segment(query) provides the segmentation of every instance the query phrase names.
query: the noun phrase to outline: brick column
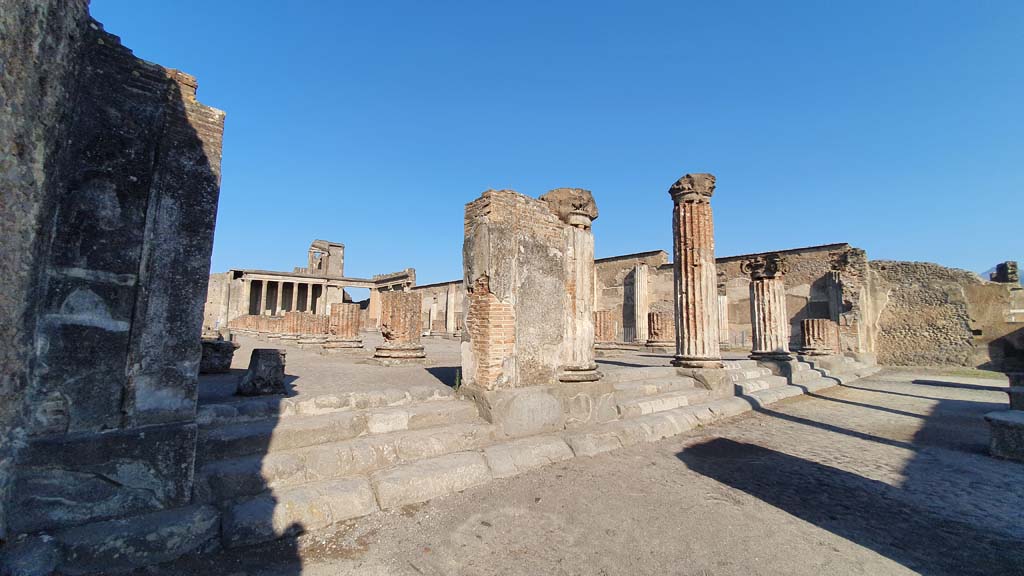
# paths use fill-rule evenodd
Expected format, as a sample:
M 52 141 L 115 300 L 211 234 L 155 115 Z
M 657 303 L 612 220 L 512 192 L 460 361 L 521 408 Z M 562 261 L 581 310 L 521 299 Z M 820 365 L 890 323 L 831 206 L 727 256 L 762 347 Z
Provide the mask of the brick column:
M 347 349 L 357 349 L 362 348 L 363 344 L 359 334 L 361 309 L 358 303 L 336 303 L 331 306 L 330 323 L 330 335 L 322 345 L 322 349 L 326 352 Z
M 715 188 L 715 177 L 710 174 L 687 174 L 672 185 L 669 191 L 674 203 L 673 216 L 674 289 L 676 336 L 676 352 L 672 365 L 693 368 L 719 368 L 723 366 L 720 355 L 717 297 L 717 278 L 714 251 L 713 224 L 710 200 Z
M 278 280 L 277 284 L 276 303 L 276 308 L 274 312 L 277 316 L 282 314 L 283 298 L 283 290 L 284 282 Z
M 753 345 L 750 357 L 754 359 L 777 360 L 792 360 L 789 347 L 790 330 L 789 319 L 786 309 L 786 299 L 785 286 L 783 277 L 787 269 L 784 259 L 779 254 L 772 254 L 746 261 L 741 264 L 741 271 L 751 276 L 750 299 L 752 334 Z
M 369 320 L 369 328 L 378 329 L 380 324 L 380 301 L 381 291 L 375 288 L 371 288 L 370 291 L 367 315 Z
M 650 312 L 648 315 L 648 339 L 645 345 L 655 347 L 665 347 L 674 346 L 675 342 L 675 324 L 672 312 Z
M 381 299 L 381 333 L 385 340 L 383 344 L 375 349 L 374 358 L 383 360 L 385 364 L 399 363 L 406 360 L 421 359 L 425 357 L 424 347 L 420 342 L 421 307 L 422 299 L 417 293 L 401 290 L 382 292 Z
M 312 306 L 312 300 L 313 284 L 307 283 L 306 286 L 307 290 L 306 299 L 306 303 L 304 311 L 306 312 L 313 313 Z
M 292 294 L 291 303 L 289 311 L 294 313 L 297 309 L 298 289 L 298 282 L 292 282 L 292 288 L 293 286 Z
M 261 280 L 261 291 L 260 295 L 259 304 L 258 315 L 263 316 L 265 312 L 266 305 L 267 289 L 267 280 Z

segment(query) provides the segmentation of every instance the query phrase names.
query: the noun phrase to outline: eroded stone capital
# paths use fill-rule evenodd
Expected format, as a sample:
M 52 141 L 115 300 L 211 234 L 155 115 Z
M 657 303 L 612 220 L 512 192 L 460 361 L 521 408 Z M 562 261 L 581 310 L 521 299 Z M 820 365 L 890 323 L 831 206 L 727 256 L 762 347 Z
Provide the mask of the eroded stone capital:
M 740 266 L 741 272 L 748 275 L 753 279 L 770 278 L 774 278 L 788 273 L 789 267 L 784 258 L 779 254 L 774 253 L 756 257 L 742 262 Z
M 547 202 L 551 211 L 565 223 L 575 227 L 590 228 L 592 221 L 598 218 L 598 209 L 590 191 L 577 188 L 556 188 L 541 196 L 540 200 Z
M 694 174 L 687 174 L 675 182 L 670 188 L 669 192 L 672 197 L 674 202 L 703 203 L 709 202 L 711 197 L 714 193 L 716 180 L 715 176 L 709 173 L 698 173 Z

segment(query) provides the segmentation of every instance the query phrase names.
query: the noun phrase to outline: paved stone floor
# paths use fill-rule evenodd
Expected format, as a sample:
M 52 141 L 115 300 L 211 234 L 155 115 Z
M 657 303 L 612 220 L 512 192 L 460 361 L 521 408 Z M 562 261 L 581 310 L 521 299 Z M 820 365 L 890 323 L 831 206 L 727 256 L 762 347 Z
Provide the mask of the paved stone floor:
M 929 373 L 887 370 L 873 377 L 807 397 L 799 397 L 685 435 L 588 458 L 579 458 L 405 509 L 375 515 L 348 524 L 333 533 L 183 561 L 150 574 L 272 575 L 625 574 L 720 575 L 783 574 L 1024 574 L 1024 465 L 986 457 L 987 432 L 982 414 L 1007 407 L 1006 381 Z

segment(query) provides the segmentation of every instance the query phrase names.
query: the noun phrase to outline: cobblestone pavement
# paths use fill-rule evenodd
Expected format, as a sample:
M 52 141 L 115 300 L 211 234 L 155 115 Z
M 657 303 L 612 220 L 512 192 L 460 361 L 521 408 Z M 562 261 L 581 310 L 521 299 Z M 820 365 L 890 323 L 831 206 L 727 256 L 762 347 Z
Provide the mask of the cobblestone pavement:
M 350 523 L 336 532 L 183 562 L 167 569 L 169 573 L 360 575 L 621 574 L 726 575 L 779 574 L 936 574 L 965 575 L 1024 574 L 1024 464 L 995 460 L 985 455 L 988 433 L 982 414 L 1007 407 L 1006 381 L 891 370 L 867 379 L 787 401 L 684 435 L 593 457 L 576 459 L 406 509 L 382 513 Z

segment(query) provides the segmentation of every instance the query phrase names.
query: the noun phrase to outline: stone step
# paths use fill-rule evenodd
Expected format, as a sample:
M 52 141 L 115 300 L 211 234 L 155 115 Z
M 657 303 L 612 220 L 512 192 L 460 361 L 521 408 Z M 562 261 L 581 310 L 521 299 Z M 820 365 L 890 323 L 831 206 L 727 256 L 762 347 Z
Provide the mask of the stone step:
M 750 359 L 738 359 L 734 360 L 723 360 L 726 369 L 746 369 L 757 368 L 759 367 L 756 360 Z
M 345 440 L 361 436 L 463 423 L 480 423 L 476 405 L 467 401 L 446 402 L 427 402 L 405 406 L 343 411 L 300 418 L 268 419 L 203 428 L 200 432 L 197 453 L 204 462 L 256 454 L 265 454 Z
M 669 392 L 693 388 L 695 384 L 694 379 L 679 376 L 671 378 L 660 378 L 616 383 L 612 385 L 616 391 L 616 399 L 623 400 L 652 396 Z
M 675 391 L 648 397 L 626 400 L 619 403 L 618 408 L 619 414 L 624 418 L 632 418 L 678 408 L 706 401 L 709 396 L 709 391 L 701 388 L 692 388 L 684 390 Z
M 495 435 L 495 426 L 483 423 L 451 425 L 365 436 L 326 444 L 210 462 L 197 470 L 194 488 L 195 502 L 204 503 L 220 502 L 243 496 L 254 496 L 265 491 L 308 483 L 366 474 L 398 464 L 460 451 L 477 449 L 492 442 Z
M 747 368 L 727 369 L 727 373 L 732 382 L 737 382 L 747 380 L 760 378 L 771 374 L 771 370 L 761 367 L 754 367 L 752 368 Z
M 823 376 L 821 372 L 807 368 L 803 363 L 798 364 L 806 367 L 802 370 L 798 369 L 793 371 L 789 378 L 789 384 L 801 384 L 821 378 Z
M 406 387 L 397 387 L 314 395 L 301 395 L 288 398 L 277 396 L 255 397 L 200 405 L 197 412 L 197 423 L 204 426 L 252 421 L 269 418 L 276 419 L 299 415 L 305 416 L 325 414 L 345 410 L 407 405 L 413 403 L 455 399 L 454 391 L 449 388 L 432 385 L 418 385 Z
M 769 389 L 775 387 L 788 385 L 788 380 L 784 377 L 780 376 L 768 375 L 755 379 L 735 383 L 740 390 L 740 394 L 747 395 L 756 391 Z
M 680 377 L 677 368 L 670 366 L 648 366 L 644 367 L 617 368 L 613 370 L 607 370 L 602 367 L 598 367 L 604 374 L 602 378 L 603 382 L 614 384 L 644 380 L 661 379 L 668 379 Z

